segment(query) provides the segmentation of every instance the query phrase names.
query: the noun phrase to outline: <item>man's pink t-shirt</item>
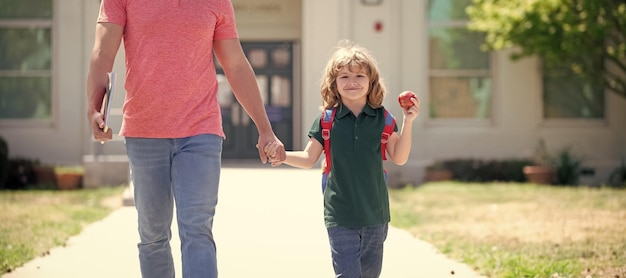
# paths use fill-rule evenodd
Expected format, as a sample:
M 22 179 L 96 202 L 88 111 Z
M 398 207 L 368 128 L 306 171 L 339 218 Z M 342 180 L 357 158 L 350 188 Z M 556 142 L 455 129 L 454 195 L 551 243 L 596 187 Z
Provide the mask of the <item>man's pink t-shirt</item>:
M 218 40 L 238 38 L 232 5 L 228 0 L 102 0 L 98 21 L 122 25 L 124 29 L 123 37 L 126 60 L 126 97 L 123 108 L 123 121 L 120 135 L 128 137 L 161 138 L 179 138 L 202 134 L 214 134 L 224 137 L 220 108 L 217 96 L 217 83 L 213 57 L 213 41 Z

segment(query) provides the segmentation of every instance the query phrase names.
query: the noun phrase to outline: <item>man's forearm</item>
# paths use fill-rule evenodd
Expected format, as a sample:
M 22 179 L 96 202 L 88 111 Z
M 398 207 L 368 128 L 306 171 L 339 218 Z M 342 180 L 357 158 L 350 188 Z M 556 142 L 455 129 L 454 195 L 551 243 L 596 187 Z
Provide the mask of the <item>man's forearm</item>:
M 229 78 L 229 82 L 237 99 L 244 109 L 252 119 L 260 133 L 267 132 L 272 132 L 271 125 L 267 116 L 266 110 L 260 94 L 254 73 L 249 64 L 245 63 L 240 65 L 235 69 L 232 69 L 231 72 L 237 72 L 237 78 Z M 226 75 L 228 79 L 229 74 L 227 71 Z
M 95 111 L 99 111 L 102 104 L 106 86 L 107 86 L 107 74 L 110 70 L 106 69 L 113 66 L 107 67 L 106 63 L 102 57 L 98 57 L 97 53 L 92 54 L 91 63 L 88 75 L 87 82 L 88 106 L 88 115 Z

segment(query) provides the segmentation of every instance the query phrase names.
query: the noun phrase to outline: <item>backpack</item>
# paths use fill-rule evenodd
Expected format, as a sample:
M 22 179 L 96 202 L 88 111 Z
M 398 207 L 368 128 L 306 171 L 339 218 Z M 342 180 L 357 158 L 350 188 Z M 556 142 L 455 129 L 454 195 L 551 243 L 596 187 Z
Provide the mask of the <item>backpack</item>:
M 336 112 L 336 107 L 331 108 L 323 111 L 320 120 L 322 131 L 322 137 L 324 140 L 324 146 L 325 160 L 322 166 L 322 192 L 325 191 L 330 173 L 331 166 L 330 143 L 330 133 Z M 386 143 L 388 142 L 388 138 L 393 134 L 396 121 L 395 117 L 386 109 L 384 110 L 385 124 L 381 137 L 381 155 L 383 160 L 386 160 Z M 387 174 L 384 170 L 385 182 L 387 182 Z

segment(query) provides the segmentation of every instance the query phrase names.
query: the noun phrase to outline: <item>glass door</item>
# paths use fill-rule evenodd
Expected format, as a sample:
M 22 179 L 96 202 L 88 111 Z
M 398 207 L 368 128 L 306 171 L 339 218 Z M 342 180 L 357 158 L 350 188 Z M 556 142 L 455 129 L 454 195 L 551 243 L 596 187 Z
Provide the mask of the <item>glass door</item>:
M 275 133 L 284 144 L 287 149 L 293 149 L 293 101 L 294 73 L 293 52 L 294 42 L 242 42 L 243 49 L 255 72 L 258 86 L 270 121 Z M 258 152 L 255 146 L 258 139 L 258 133 L 254 124 L 251 119 L 237 101 L 230 87 L 222 69 L 216 60 L 217 77 L 219 85 L 218 94 L 223 120 L 223 127 L 226 134 L 226 140 L 224 141 L 222 158 L 227 159 L 258 159 Z

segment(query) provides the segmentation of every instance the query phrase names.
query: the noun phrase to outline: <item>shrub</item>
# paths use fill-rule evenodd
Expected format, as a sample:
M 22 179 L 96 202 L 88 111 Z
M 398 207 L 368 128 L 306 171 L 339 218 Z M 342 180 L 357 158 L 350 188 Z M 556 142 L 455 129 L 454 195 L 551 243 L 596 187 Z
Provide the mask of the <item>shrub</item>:
M 36 183 L 36 178 L 34 170 L 34 166 L 39 163 L 35 160 L 24 158 L 10 158 L 8 165 L 8 173 L 6 181 L 3 187 L 5 189 L 26 189 L 28 185 Z
M 621 188 L 626 188 L 626 158 L 625 160 L 623 156 L 621 160 L 621 165 L 612 171 L 611 176 L 610 174 L 608 185 L 612 187 Z
M 8 170 L 9 159 L 8 156 L 9 156 L 8 149 L 8 145 L 2 136 L 1 138 L 0 136 L 0 188 L 4 185 L 7 178 Z
M 555 160 L 556 166 L 556 172 L 557 184 L 562 185 L 577 185 L 580 176 L 582 164 L 582 159 L 571 154 L 571 148 L 565 148 L 559 152 Z
M 531 165 L 533 161 L 526 159 L 487 160 L 471 159 L 452 159 L 450 160 L 445 160 L 441 162 L 447 170 L 452 171 L 454 180 L 469 182 L 488 182 L 492 181 L 513 182 L 523 182 L 526 180 L 522 170 L 523 166 Z

